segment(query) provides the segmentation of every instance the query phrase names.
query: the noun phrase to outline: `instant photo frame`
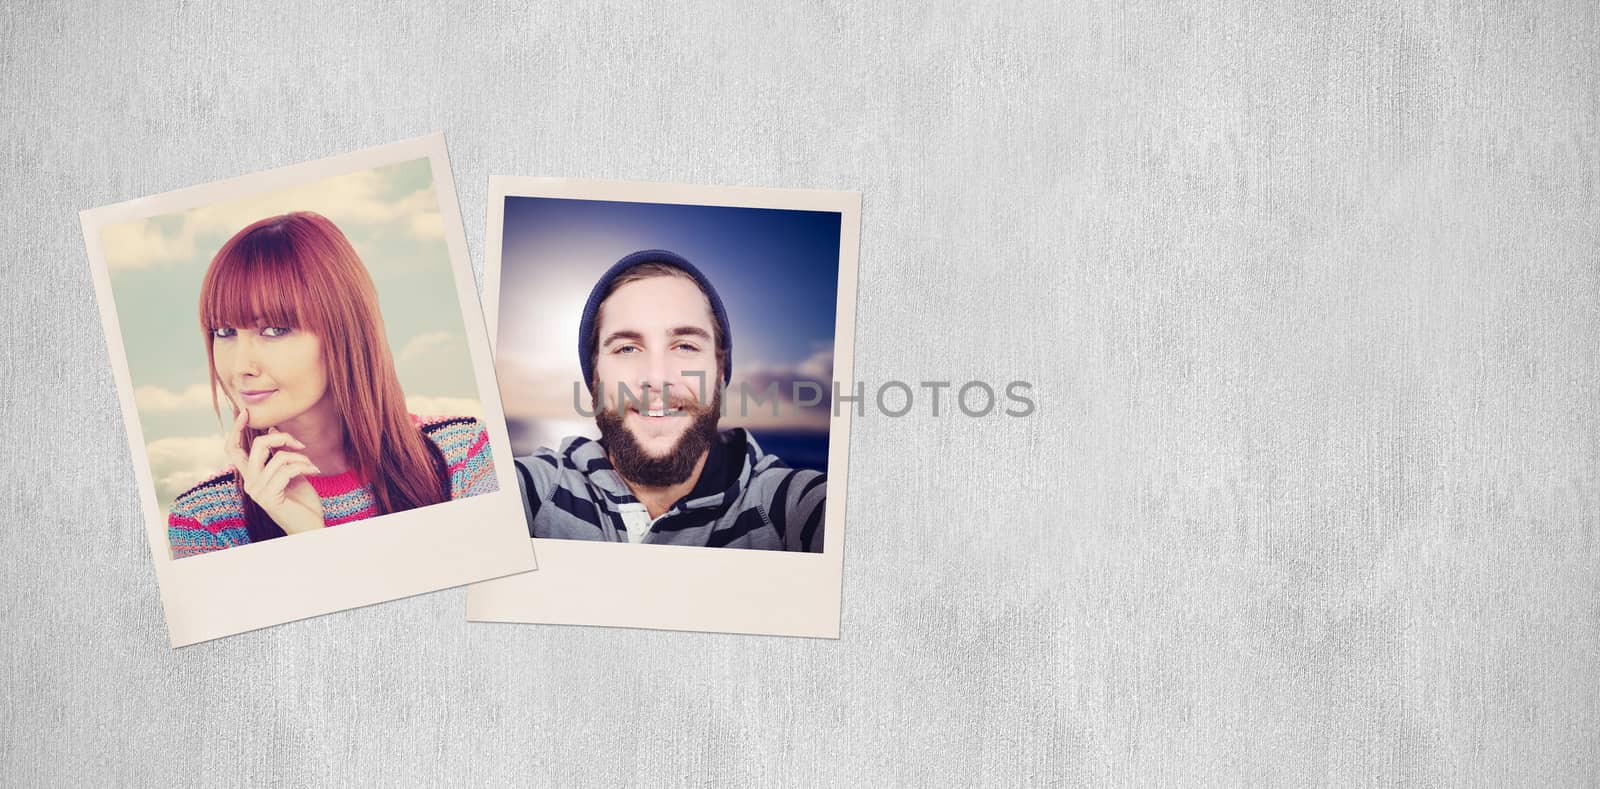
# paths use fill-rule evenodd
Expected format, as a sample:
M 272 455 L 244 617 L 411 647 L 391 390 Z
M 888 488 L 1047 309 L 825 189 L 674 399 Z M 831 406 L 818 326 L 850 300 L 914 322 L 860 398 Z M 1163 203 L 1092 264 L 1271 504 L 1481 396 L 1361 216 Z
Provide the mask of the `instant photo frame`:
M 81 221 L 133 464 L 141 514 L 164 607 L 171 646 L 181 646 L 280 623 L 535 569 L 535 559 L 526 535 L 488 339 L 478 302 L 443 134 L 433 135 L 83 211 Z M 441 294 L 438 305 L 459 329 L 471 365 L 472 385 L 488 440 L 496 491 L 176 560 L 168 549 L 167 515 L 159 504 L 130 364 L 102 231 L 112 226 L 270 194 L 343 175 L 415 160 L 427 160 L 436 207 L 420 206 L 424 232 L 446 250 L 454 294 Z M 191 334 L 139 340 L 189 349 L 203 368 L 206 358 L 197 321 Z M 171 309 L 194 315 L 195 304 L 172 304 Z M 298 209 L 290 204 L 274 211 Z
M 845 406 L 828 421 L 826 526 L 822 554 L 535 538 L 542 571 L 475 584 L 468 591 L 468 619 L 479 621 L 588 625 L 836 638 L 839 634 L 851 409 Z M 860 194 L 855 192 L 703 186 L 549 178 L 495 177 L 490 179 L 484 277 L 485 313 L 492 335 L 505 310 L 502 271 L 510 263 L 502 258 L 506 199 L 521 197 L 697 206 L 721 206 L 838 213 L 838 262 L 834 320 L 833 379 L 848 388 L 853 368 L 857 257 L 860 227 Z M 496 344 L 497 352 L 507 351 L 503 335 Z

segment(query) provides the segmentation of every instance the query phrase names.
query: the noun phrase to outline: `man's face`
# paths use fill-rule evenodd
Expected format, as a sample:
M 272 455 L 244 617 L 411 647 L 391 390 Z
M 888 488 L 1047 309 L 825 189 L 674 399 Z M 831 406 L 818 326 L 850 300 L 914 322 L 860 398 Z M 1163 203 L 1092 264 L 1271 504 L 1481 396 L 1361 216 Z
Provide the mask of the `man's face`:
M 676 276 L 658 276 L 626 283 L 602 302 L 597 321 L 596 393 L 602 405 L 597 421 L 621 473 L 633 481 L 650 485 L 671 485 L 682 481 L 715 436 L 717 415 L 714 392 L 720 380 L 714 338 L 714 321 L 706 298 L 692 279 Z

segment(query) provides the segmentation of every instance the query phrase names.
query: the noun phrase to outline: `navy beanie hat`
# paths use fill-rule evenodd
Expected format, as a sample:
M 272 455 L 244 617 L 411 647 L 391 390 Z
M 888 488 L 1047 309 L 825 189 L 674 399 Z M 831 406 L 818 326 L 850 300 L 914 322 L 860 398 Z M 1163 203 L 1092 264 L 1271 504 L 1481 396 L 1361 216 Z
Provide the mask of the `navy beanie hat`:
M 720 330 L 721 339 L 720 348 L 726 361 L 723 371 L 723 383 L 727 384 L 731 379 L 731 330 L 723 303 L 708 279 L 686 259 L 670 251 L 656 249 L 639 251 L 622 258 L 605 272 L 594 286 L 584 307 L 579 328 L 578 348 L 584 383 L 592 392 L 593 374 L 593 360 L 595 349 L 598 312 L 607 290 L 614 279 L 631 268 L 646 263 L 662 264 L 681 270 L 693 279 L 707 298 L 714 318 Z

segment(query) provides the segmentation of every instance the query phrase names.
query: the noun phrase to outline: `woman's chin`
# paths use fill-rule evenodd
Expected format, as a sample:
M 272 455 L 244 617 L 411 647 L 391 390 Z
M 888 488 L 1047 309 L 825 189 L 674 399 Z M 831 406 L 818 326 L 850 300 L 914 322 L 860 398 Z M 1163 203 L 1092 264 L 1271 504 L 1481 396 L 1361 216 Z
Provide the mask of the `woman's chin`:
M 283 421 L 272 414 L 264 417 L 258 417 L 253 413 L 249 417 L 247 424 L 249 428 L 260 431 L 265 431 L 277 426 Z

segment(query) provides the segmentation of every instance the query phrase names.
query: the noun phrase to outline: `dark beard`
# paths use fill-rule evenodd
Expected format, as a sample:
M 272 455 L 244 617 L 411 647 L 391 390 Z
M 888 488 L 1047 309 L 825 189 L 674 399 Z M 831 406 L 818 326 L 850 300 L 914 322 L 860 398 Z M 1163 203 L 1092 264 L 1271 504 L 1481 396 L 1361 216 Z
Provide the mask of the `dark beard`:
M 666 455 L 658 457 L 647 454 L 624 424 L 624 415 L 608 408 L 596 408 L 596 422 L 609 457 L 615 469 L 627 482 L 644 487 L 670 487 L 688 480 L 701 456 L 720 440 L 718 429 L 721 393 L 720 386 L 709 407 L 697 410 L 690 406 L 683 407 L 686 412 L 681 418 L 692 418 L 692 423 Z

